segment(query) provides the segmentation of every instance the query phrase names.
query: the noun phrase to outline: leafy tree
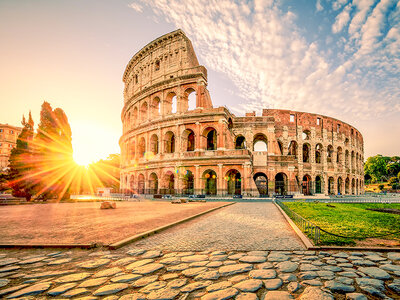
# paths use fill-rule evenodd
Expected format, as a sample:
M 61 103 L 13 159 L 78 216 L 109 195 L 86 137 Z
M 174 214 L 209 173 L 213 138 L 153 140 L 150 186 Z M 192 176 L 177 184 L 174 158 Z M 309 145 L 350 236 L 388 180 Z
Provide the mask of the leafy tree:
M 381 185 L 378 185 L 379 190 L 382 191 L 384 189 L 384 185 L 383 184 L 379 184 Z
M 391 177 L 389 180 L 389 184 L 394 184 L 398 182 L 399 181 L 397 177 Z
M 50 104 L 45 101 L 42 105 L 40 116 L 40 121 L 35 139 L 35 163 L 38 171 L 37 174 L 40 178 L 36 190 L 37 195 L 45 199 L 50 198 L 68 198 L 70 184 L 73 178 L 73 171 L 75 167 L 72 156 L 73 152 L 72 147 L 72 135 L 69 123 L 66 115 L 62 109 L 58 108 L 53 110 Z
M 94 175 L 99 181 L 97 184 L 101 186 L 113 188 L 115 191 L 119 190 L 120 164 L 120 154 L 111 154 L 104 160 L 102 159 L 96 162 L 89 165 L 88 171 Z
M 377 156 L 369 157 L 367 160 L 364 166 L 364 168 L 365 176 L 369 176 L 371 179 L 371 181 L 381 181 L 381 180 L 386 178 L 387 174 L 387 167 L 386 169 L 387 164 L 390 160 L 390 157 L 385 157 L 381 155 L 375 155 Z
M 32 159 L 33 154 L 32 149 L 32 141 L 34 134 L 34 123 L 30 112 L 29 114 L 29 119 L 27 123 L 24 116 L 22 122 L 23 128 L 16 142 L 16 147 L 12 149 L 9 161 L 9 168 L 7 176 L 9 186 L 12 190 L 12 194 L 17 197 L 25 197 L 28 202 L 33 194 L 34 187 L 36 183 L 33 175 L 34 165 Z

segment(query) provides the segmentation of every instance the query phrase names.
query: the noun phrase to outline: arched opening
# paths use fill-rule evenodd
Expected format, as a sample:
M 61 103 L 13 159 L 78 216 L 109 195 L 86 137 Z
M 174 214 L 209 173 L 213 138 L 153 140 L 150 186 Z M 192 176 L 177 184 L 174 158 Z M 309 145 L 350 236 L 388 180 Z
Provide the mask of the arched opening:
M 139 153 L 139 157 L 142 158 L 145 156 L 146 148 L 145 142 L 145 138 L 143 137 L 141 137 L 139 141 L 139 150 L 138 148 Z
M 330 195 L 334 194 L 334 179 L 333 177 L 329 177 L 328 180 L 328 194 Z
M 215 129 L 211 127 L 209 127 L 204 130 L 203 135 L 204 136 L 206 137 L 206 150 L 217 150 L 217 133 Z
M 303 144 L 303 162 L 309 163 L 310 161 L 310 145 L 308 143 L 304 143 L 306 144 Z
M 303 131 L 302 135 L 302 139 L 305 140 L 310 140 L 311 134 L 312 133 L 308 130 L 304 130 L 306 131 Z
M 316 146 L 315 153 L 315 161 L 318 165 L 319 164 L 321 163 L 322 151 L 322 146 L 321 144 L 317 144 Z
M 152 101 L 151 106 L 151 113 L 152 117 L 156 118 L 157 117 L 161 114 L 161 102 L 159 97 L 155 97 Z
M 175 137 L 173 132 L 169 131 L 165 134 L 165 153 L 174 153 L 175 151 Z
M 322 181 L 320 176 L 316 176 L 315 181 L 315 193 L 318 194 L 322 193 Z
M 136 126 L 137 125 L 138 115 L 138 110 L 136 106 L 133 111 L 132 119 L 133 126 Z
M 359 193 L 359 182 L 357 178 L 356 183 L 356 195 L 360 194 Z
M 267 142 L 267 138 L 264 134 L 258 133 L 253 138 L 253 151 L 263 152 L 267 152 L 268 151 Z
M 194 151 L 195 149 L 195 135 L 192 129 L 185 129 L 182 135 L 183 149 L 185 151 Z
M 149 193 L 152 194 L 157 194 L 158 192 L 158 178 L 156 174 L 155 173 L 151 173 L 149 177 L 149 187 L 148 185 Z
M 333 161 L 333 147 L 332 145 L 328 145 L 327 152 L 327 161 L 328 163 L 332 163 Z
M 267 196 L 268 196 L 268 177 L 263 173 L 256 173 L 253 177 L 254 181 L 259 193 L 260 197 Z
M 150 142 L 150 151 L 155 155 L 159 153 L 159 147 L 158 136 L 155 134 L 154 133 L 151 137 Z
M 228 121 L 228 128 L 230 131 L 233 127 L 233 123 L 232 118 L 229 118 Z
M 304 175 L 303 178 L 302 187 L 302 191 L 303 195 L 311 195 L 311 188 L 312 190 L 311 183 L 312 183 L 311 178 L 309 175 Z
M 126 123 L 126 129 L 129 130 L 131 126 L 131 116 L 130 111 L 127 116 Z
M 298 146 L 296 141 L 291 141 L 288 148 L 288 155 L 293 156 L 294 156 L 296 160 L 297 158 L 297 154 Z
M 227 193 L 230 195 L 241 195 L 241 175 L 239 171 L 235 170 L 232 169 L 227 172 L 225 176 L 225 179 L 227 183 Z
M 136 148 L 135 141 L 132 141 L 130 149 L 130 160 L 135 160 L 136 156 Z
M 355 193 L 355 182 L 354 177 L 351 182 L 351 194 L 354 195 Z
M 160 69 L 160 62 L 158 59 L 155 63 L 155 71 L 161 70 Z
M 173 114 L 177 113 L 178 104 L 177 100 L 177 96 L 176 95 L 172 97 L 171 109 L 171 113 Z
M 183 187 L 183 194 L 190 195 L 194 194 L 194 177 L 193 173 L 189 170 L 186 170 L 186 171 L 182 179 Z
M 134 183 L 135 183 L 134 179 L 134 175 L 131 175 L 129 184 L 129 188 L 131 193 L 135 193 L 135 188 Z
M 177 99 L 176 94 L 173 92 L 169 92 L 171 93 L 168 93 L 164 101 L 164 110 L 165 114 L 167 114 L 176 113 L 177 107 Z
M 342 148 L 340 147 L 337 148 L 337 153 L 336 162 L 339 164 L 341 164 L 343 159 L 342 157 L 343 153 L 342 152 Z
M 147 112 L 148 114 L 147 110 L 148 112 L 148 107 L 147 102 L 144 102 L 141 106 L 140 117 L 141 115 L 141 121 L 144 122 L 148 119 Z
M 196 93 L 194 89 L 192 88 L 187 88 L 184 93 L 186 101 L 187 101 L 187 110 L 192 110 L 196 109 L 197 105 L 196 104 Z
M 169 171 L 165 173 L 163 177 L 163 184 L 164 188 L 162 192 L 164 194 L 175 194 L 175 189 L 174 191 L 175 184 L 174 186 L 175 178 L 174 174 L 170 171 Z
M 279 155 L 283 155 L 283 143 L 281 141 L 277 141 L 279 150 Z
M 338 195 L 342 195 L 343 193 L 343 181 L 341 177 L 338 177 L 337 182 L 337 189 Z
M 241 135 L 237 137 L 235 141 L 235 149 L 245 149 L 245 137 Z
M 345 167 L 348 168 L 349 168 L 349 152 L 347 149 L 345 152 Z
M 280 195 L 286 195 L 288 186 L 287 185 L 287 175 L 284 173 L 277 173 L 275 177 L 275 194 Z
M 347 177 L 345 181 L 345 194 L 349 194 L 350 192 L 350 181 L 348 177 Z
M 355 163 L 354 165 L 355 161 L 355 154 L 353 150 L 351 153 L 351 165 L 352 173 L 355 168 Z
M 204 181 L 204 191 L 206 195 L 216 195 L 217 191 L 217 176 L 215 171 L 211 170 L 206 170 L 203 174 L 202 178 Z
M 144 194 L 145 192 L 145 181 L 144 176 L 143 174 L 139 174 L 138 179 L 138 194 Z

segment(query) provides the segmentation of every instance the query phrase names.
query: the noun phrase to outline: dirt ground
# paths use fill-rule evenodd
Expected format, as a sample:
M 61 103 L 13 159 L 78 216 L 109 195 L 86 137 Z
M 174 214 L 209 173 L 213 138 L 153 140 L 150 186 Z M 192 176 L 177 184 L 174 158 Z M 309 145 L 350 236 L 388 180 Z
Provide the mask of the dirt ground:
M 110 244 L 131 236 L 180 220 L 212 208 L 227 204 L 222 202 L 173 204 L 166 202 L 117 202 L 117 209 L 100 209 L 100 202 L 82 202 L 80 203 L 58 203 L 23 205 L 0 206 L 0 244 L 56 244 L 73 243 L 86 244 L 95 243 Z

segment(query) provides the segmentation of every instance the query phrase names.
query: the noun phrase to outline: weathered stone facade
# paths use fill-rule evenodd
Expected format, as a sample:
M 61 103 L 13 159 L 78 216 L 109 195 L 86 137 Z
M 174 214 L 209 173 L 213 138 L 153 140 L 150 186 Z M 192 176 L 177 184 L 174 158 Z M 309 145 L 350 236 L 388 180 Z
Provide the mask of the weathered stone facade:
M 124 107 L 122 111 L 123 133 L 120 142 L 122 157 L 121 188 L 134 193 L 149 193 L 215 194 L 219 195 L 232 194 L 254 195 L 291 194 L 360 194 L 364 191 L 363 172 L 363 137 L 357 129 L 339 120 L 321 115 L 287 110 L 264 109 L 261 117 L 253 113 L 246 113 L 245 117 L 237 117 L 224 107 L 213 108 L 207 86 L 207 69 L 199 64 L 191 42 L 180 29 L 154 40 L 133 56 L 124 73 Z
M 9 159 L 11 152 L 12 149 L 16 146 L 16 142 L 18 137 L 21 132 L 22 128 L 20 127 L 13 126 L 6 124 L 0 124 L 0 171 L 3 170 L 8 167 L 9 163 Z

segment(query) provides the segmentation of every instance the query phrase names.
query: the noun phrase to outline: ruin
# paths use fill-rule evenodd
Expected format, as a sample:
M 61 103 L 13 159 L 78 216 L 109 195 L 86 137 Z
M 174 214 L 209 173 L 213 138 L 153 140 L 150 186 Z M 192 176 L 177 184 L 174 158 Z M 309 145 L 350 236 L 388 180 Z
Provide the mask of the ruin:
M 127 66 L 123 76 L 124 87 L 124 106 L 122 111 L 123 133 L 120 139 L 121 155 L 121 188 L 127 192 L 142 194 L 190 194 L 262 196 L 304 194 L 343 194 L 358 195 L 364 192 L 363 154 L 363 137 L 356 128 L 337 119 L 313 113 L 274 109 L 264 109 L 260 117 L 254 112 L 246 113 L 244 117 L 237 117 L 225 107 L 213 107 L 207 87 L 207 69 L 199 64 L 191 42 L 182 30 L 177 30 L 160 37 L 148 44 L 133 56 Z

